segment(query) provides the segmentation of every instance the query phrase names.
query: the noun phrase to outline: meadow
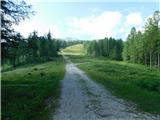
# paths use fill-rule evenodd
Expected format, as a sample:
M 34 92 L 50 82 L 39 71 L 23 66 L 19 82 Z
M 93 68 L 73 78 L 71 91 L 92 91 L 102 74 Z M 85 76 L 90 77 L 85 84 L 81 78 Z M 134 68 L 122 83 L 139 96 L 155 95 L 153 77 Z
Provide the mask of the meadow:
M 61 50 L 61 54 L 66 55 L 84 55 L 85 53 L 84 45 L 82 44 L 78 44 L 70 46 L 69 46 L 64 49 Z
M 60 90 L 61 86 L 60 81 L 63 79 L 65 71 L 64 68 L 64 63 L 62 58 L 55 58 L 55 60 L 53 61 L 48 62 L 39 64 L 34 64 L 22 66 L 10 71 L 2 72 L 1 77 L 1 91 L 2 95 L 1 100 L 1 106 L 2 110 L 1 114 L 3 120 L 45 120 L 49 118 L 50 117 L 50 113 L 53 113 L 58 104 L 58 99 L 60 95 Z

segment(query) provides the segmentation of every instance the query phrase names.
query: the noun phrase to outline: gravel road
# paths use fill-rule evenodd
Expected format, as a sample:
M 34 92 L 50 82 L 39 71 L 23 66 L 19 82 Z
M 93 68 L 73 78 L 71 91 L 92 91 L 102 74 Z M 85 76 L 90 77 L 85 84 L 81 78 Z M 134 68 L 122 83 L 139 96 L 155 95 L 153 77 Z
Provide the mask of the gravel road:
M 63 81 L 62 82 L 62 93 L 60 99 L 60 104 L 53 117 L 54 120 L 160 120 L 160 116 L 155 116 L 148 113 L 141 113 L 136 111 L 135 106 L 136 105 L 127 102 L 114 96 L 102 86 L 103 85 L 98 84 L 89 78 L 84 72 L 79 69 L 65 56 L 64 57 L 64 58 L 66 62 L 66 73 Z

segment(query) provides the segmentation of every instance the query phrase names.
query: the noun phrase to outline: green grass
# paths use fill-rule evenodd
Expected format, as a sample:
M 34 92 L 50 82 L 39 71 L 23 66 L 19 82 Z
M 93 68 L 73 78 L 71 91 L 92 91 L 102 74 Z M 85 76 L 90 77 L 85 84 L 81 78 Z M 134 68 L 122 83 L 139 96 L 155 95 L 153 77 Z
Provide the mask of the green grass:
M 58 58 L 54 61 L 48 62 L 41 64 L 31 65 L 22 67 L 22 66 L 14 70 L 5 72 L 2 73 L 1 82 L 1 102 L 2 108 L 1 110 L 2 120 L 44 120 L 49 119 L 46 117 L 49 117 L 49 112 L 54 111 L 56 106 L 57 106 L 57 101 L 59 97 L 60 93 L 60 80 L 62 80 L 64 76 L 64 63 L 62 59 L 63 58 Z
M 110 61 L 105 58 L 92 58 L 80 56 L 70 56 L 71 60 L 76 63 L 80 62 L 80 63 L 84 62 L 84 64 L 79 64 L 78 67 L 79 67 L 87 73 L 91 78 L 97 82 L 102 84 L 108 89 L 115 95 L 119 97 L 135 103 L 137 104 L 137 109 L 143 111 L 149 112 L 157 114 L 160 114 L 160 73 L 156 70 L 151 70 L 147 67 L 142 65 L 126 63 L 124 62 Z M 90 63 L 86 63 L 87 60 Z
M 84 55 L 85 53 L 84 49 L 84 45 L 82 44 L 75 44 L 77 45 L 73 45 L 61 50 L 61 54 L 68 55 Z

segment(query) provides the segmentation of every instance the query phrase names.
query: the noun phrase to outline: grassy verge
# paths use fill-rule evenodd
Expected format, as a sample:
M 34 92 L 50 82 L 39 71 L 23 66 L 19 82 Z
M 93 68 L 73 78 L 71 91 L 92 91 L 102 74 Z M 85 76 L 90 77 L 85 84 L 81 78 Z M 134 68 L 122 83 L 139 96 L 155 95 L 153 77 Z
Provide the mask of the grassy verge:
M 2 109 L 1 111 L 2 119 L 7 120 L 46 120 L 49 116 L 49 112 L 51 108 L 55 108 L 57 104 L 57 100 L 60 94 L 60 80 L 62 80 L 64 76 L 64 64 L 62 58 L 58 58 L 57 60 L 41 64 L 29 66 L 21 67 L 11 71 L 4 72 L 2 73 L 1 88 L 1 101 Z
M 80 63 L 84 62 L 84 64 L 79 64 L 78 67 L 79 67 L 83 70 L 94 80 L 102 84 L 108 89 L 115 95 L 119 97 L 133 102 L 137 104 L 138 111 L 139 110 L 140 110 L 153 113 L 160 114 L 160 73 L 156 70 L 151 70 L 147 67 L 142 65 L 132 64 L 127 63 L 123 62 L 119 62 L 106 60 L 106 58 L 92 58 L 80 56 L 70 56 L 73 62 L 77 63 L 80 62 Z M 86 61 L 90 61 L 87 64 Z

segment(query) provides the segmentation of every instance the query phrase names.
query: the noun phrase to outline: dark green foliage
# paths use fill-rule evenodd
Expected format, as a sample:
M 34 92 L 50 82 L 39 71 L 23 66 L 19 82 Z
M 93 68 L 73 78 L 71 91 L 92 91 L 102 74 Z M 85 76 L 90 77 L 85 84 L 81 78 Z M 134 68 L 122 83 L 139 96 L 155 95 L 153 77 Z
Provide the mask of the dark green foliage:
M 2 0 L 1 3 L 1 9 L 0 7 L 1 13 L 1 49 L 2 47 L 1 56 L 2 64 L 9 62 L 8 60 L 9 58 L 14 67 L 15 66 L 17 61 L 19 61 L 19 59 L 15 57 L 18 56 L 20 56 L 18 55 L 25 51 L 21 51 L 20 49 L 21 49 L 20 43 L 21 44 L 25 45 L 24 41 L 20 35 L 20 34 L 14 31 L 13 26 L 14 25 L 16 25 L 24 19 L 29 17 L 29 15 L 34 13 L 31 9 L 32 6 L 31 5 L 27 5 L 25 1 L 21 0 L 23 1 L 6 0 Z
M 13 28 L 11 27 L 16 24 L 17 24 L 21 21 L 28 17 L 30 13 L 34 13 L 31 10 L 32 5 L 27 5 L 25 1 L 21 0 L 23 1 L 6 0 L 2 0 L 1 3 L 1 9 L 0 7 L 1 13 L 1 39 L 5 40 L 7 42 L 11 41 L 15 36 L 15 32 Z
M 31 33 L 27 39 L 24 39 L 20 34 L 16 34 L 15 40 L 14 38 L 13 41 L 8 42 L 11 44 L 9 44 L 5 42 L 2 43 L 2 58 L 5 58 L 3 59 L 2 60 L 2 68 L 5 64 L 9 64 L 13 66 L 13 67 L 17 66 L 21 64 L 28 63 L 42 62 L 50 60 L 54 59 L 53 58 L 58 56 L 58 52 L 60 49 L 60 42 L 62 42 L 55 39 L 53 39 L 50 32 L 46 35 L 48 36 L 43 36 L 39 37 L 37 32 L 35 31 L 32 33 Z
M 134 27 L 132 28 L 130 33 L 128 36 L 127 40 L 124 44 L 123 56 L 124 60 L 135 63 L 141 63 L 146 65 L 150 65 L 150 67 L 154 66 L 156 67 L 160 67 L 160 28 L 158 24 L 160 21 L 160 11 L 156 11 L 151 18 L 150 17 L 146 23 L 145 28 L 145 29 L 143 33 L 139 31 L 137 32 L 135 28 Z
M 30 49 L 31 57 L 34 60 L 32 61 L 41 60 L 52 60 L 53 58 L 58 56 L 58 52 L 60 49 L 60 45 L 59 45 L 61 41 L 57 40 L 52 38 L 50 31 L 49 31 L 47 35 L 45 36 L 38 37 L 38 35 L 34 34 L 37 32 L 33 32 L 32 35 L 31 33 L 28 39 L 28 43 L 31 43 L 29 44 L 28 45 Z
M 122 60 L 122 55 L 123 43 L 121 39 L 114 40 L 116 39 L 113 38 L 107 38 L 103 39 L 95 41 L 90 41 L 92 42 L 87 43 L 88 45 L 87 49 L 88 55 L 95 56 L 103 56 L 111 59 L 118 60 Z

